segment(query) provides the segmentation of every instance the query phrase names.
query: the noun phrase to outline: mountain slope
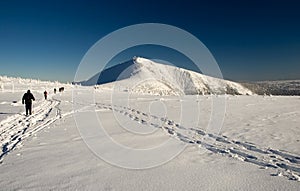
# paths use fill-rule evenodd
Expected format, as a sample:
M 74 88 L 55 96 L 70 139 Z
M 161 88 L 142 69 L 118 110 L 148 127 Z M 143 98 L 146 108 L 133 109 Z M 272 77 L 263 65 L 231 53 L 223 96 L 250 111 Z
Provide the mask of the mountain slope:
M 253 82 L 243 83 L 243 85 L 252 91 L 259 95 L 283 95 L 287 96 L 290 95 L 300 95 L 300 80 L 283 80 L 279 81 L 269 81 Z
M 97 74 L 90 79 L 82 83 L 82 85 L 93 85 L 97 84 L 99 85 L 103 84 L 102 87 L 107 87 L 109 88 L 116 87 L 120 90 L 131 91 L 131 92 L 153 94 L 158 95 L 162 95 L 207 94 L 241 94 L 245 95 L 247 94 L 252 95 L 253 93 L 248 89 L 237 83 L 221 79 L 211 77 L 188 70 L 168 65 L 160 64 L 145 58 L 136 57 L 129 61 L 124 63 L 107 69 Z

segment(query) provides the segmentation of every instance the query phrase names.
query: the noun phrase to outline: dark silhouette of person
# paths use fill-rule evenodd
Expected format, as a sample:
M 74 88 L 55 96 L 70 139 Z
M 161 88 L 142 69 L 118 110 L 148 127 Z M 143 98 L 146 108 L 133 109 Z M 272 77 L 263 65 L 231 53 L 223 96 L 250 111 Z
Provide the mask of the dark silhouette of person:
M 54 88 L 54 94 L 56 94 L 56 88 Z
M 46 101 L 47 99 L 47 91 L 45 89 L 44 93 L 44 97 Z
M 33 95 L 30 91 L 29 89 L 27 92 L 27 93 L 24 94 L 22 100 L 22 104 L 26 103 L 25 104 L 26 114 L 27 117 L 29 111 L 29 115 L 33 114 L 32 113 L 31 110 L 32 112 L 32 100 L 35 101 L 35 99 Z

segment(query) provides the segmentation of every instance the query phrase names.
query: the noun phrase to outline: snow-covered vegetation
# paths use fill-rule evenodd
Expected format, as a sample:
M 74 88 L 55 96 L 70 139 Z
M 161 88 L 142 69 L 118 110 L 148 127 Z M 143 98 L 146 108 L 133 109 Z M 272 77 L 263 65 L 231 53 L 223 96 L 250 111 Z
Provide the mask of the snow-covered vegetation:
M 300 95 L 300 80 L 284 80 L 282 81 L 263 81 L 259 82 L 243 83 L 244 86 L 250 89 L 257 94 L 262 95 L 287 95 L 291 96 L 296 95 Z

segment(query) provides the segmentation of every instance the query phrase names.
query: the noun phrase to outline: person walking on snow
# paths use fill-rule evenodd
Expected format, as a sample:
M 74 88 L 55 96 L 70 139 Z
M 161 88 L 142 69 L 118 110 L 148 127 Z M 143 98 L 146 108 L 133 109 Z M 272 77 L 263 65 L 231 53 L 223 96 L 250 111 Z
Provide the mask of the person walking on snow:
M 47 99 L 47 91 L 45 89 L 44 93 L 44 97 L 46 101 Z
M 32 109 L 32 100 L 35 101 L 35 99 L 33 95 L 30 91 L 29 89 L 27 92 L 27 93 L 24 94 L 22 98 L 22 104 L 26 103 L 25 104 L 26 116 L 28 115 L 28 111 L 30 116 L 32 112 L 31 113 Z

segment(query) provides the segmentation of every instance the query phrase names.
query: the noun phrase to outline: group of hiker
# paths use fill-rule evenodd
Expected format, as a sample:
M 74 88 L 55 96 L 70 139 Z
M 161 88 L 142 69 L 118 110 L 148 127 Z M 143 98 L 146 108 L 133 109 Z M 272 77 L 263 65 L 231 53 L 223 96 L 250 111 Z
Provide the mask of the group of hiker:
M 35 98 L 29 89 L 23 96 L 22 99 L 22 104 L 25 104 L 26 117 L 27 116 L 32 114 L 32 101 L 35 101 Z M 44 99 L 47 100 L 48 93 L 45 89 L 44 94 Z M 59 92 L 60 92 L 64 91 L 64 87 L 60 87 L 62 88 L 59 88 Z M 56 94 L 56 88 L 54 88 L 54 94 Z

